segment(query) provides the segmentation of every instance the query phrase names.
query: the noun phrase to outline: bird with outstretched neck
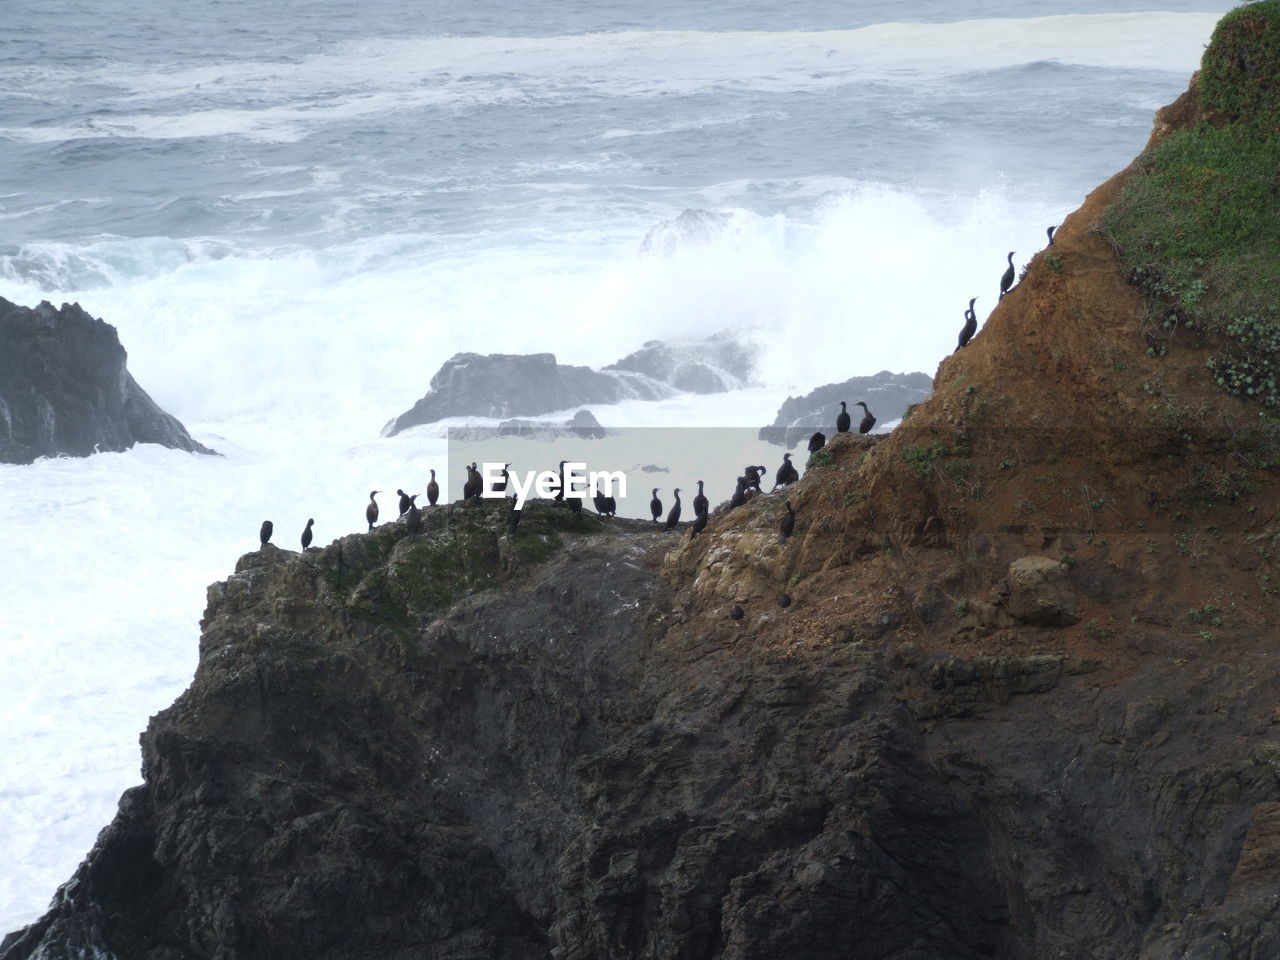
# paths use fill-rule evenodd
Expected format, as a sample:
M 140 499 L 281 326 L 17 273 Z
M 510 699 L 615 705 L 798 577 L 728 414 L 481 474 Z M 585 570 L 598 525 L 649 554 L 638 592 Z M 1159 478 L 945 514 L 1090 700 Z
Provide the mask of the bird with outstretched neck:
M 1012 262 L 1013 250 L 1007 254 L 1008 265 L 1000 280 L 1000 291 L 999 296 L 1001 300 L 1009 291 L 1014 283 L 1015 271 Z
M 965 322 L 959 335 L 957 350 L 961 349 L 967 345 L 976 333 L 977 326 L 976 315 L 973 309 L 973 305 L 977 298 L 976 297 L 969 300 L 969 305 L 964 312 Z
M 665 530 L 670 531 L 676 527 L 679 522 L 681 514 L 680 487 L 673 489 L 674 503 L 669 512 L 666 519 Z
M 859 424 L 859 433 L 864 435 L 870 432 L 876 422 L 876 418 L 869 410 L 864 401 L 859 401 L 855 404 L 863 407 L 864 415 Z

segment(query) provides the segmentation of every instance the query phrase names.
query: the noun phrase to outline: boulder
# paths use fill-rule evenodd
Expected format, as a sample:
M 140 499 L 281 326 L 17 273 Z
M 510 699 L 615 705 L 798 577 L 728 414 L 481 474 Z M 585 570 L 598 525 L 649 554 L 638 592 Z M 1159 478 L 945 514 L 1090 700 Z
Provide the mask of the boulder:
M 1008 579 L 1009 587 L 1008 612 L 1016 621 L 1035 626 L 1070 626 L 1080 621 L 1079 604 L 1066 567 L 1056 559 L 1040 556 L 1027 556 L 1016 560 L 1009 566 Z
M 191 452 L 213 454 L 211 450 L 196 442 L 178 420 L 161 409 L 135 381 L 126 368 L 127 355 L 113 326 L 91 316 L 77 304 L 65 304 L 57 310 L 48 301 L 29 309 L 0 298 L 0 462 L 24 464 L 41 457 L 87 456 L 96 452 L 123 451 L 138 443 L 154 443 Z

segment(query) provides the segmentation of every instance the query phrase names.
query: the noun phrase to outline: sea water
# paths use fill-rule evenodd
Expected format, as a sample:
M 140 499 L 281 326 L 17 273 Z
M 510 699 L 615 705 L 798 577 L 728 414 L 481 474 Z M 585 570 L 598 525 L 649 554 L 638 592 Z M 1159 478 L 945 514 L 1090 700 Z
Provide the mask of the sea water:
M 1143 147 L 1155 109 L 1181 93 L 1226 2 L 1071 0 L 1052 9 L 1026 2 L 581 2 L 447 4 L 417 0 L 220 0 L 174 5 L 156 0 L 6 0 L 0 42 L 0 296 L 26 306 L 74 301 L 118 328 L 135 379 L 221 458 L 155 448 L 0 468 L 0 932 L 35 920 L 111 818 L 120 792 L 140 780 L 137 735 L 191 681 L 206 585 L 227 575 L 270 517 L 278 544 L 292 549 L 309 516 L 319 544 L 362 527 L 368 490 L 424 489 L 429 466 L 443 472 L 443 431 L 424 427 L 387 439 L 380 429 L 422 395 L 432 374 L 455 352 L 554 352 L 562 362 L 606 365 L 649 340 L 736 331 L 760 350 L 753 387 L 728 395 L 591 408 L 606 426 L 761 426 L 787 394 L 882 369 L 931 372 L 954 344 L 970 296 L 985 319 L 1010 249 L 1019 265 L 1045 244 L 1045 232 Z M 646 234 L 689 208 L 718 214 L 724 229 L 657 254 L 641 253 Z

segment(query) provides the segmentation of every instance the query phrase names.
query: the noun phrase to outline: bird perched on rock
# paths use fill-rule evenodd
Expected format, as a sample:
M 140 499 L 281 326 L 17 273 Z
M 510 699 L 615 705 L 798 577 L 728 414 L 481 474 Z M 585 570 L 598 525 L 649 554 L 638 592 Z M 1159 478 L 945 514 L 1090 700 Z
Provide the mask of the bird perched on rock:
M 431 477 L 426 490 L 428 501 L 430 506 L 435 506 L 439 498 L 439 485 L 436 479 L 436 471 L 433 469 L 430 470 Z
M 709 511 L 709 502 L 704 493 L 704 480 L 697 481 L 698 487 L 698 492 L 693 499 L 692 504 L 695 511 L 695 515 L 707 515 Z
M 412 537 L 416 536 L 421 532 L 423 525 L 421 509 L 416 506 L 416 503 L 411 502 L 405 514 L 406 525 L 408 534 Z
M 826 442 L 825 434 L 819 431 L 814 433 L 809 440 L 808 445 L 808 452 L 812 454 L 823 448 Z
M 876 422 L 876 418 L 869 410 L 864 402 L 858 401 L 856 405 L 861 406 L 864 411 L 864 415 L 859 425 L 859 433 L 865 435 L 872 429 Z
M 514 497 L 510 499 L 510 504 L 506 520 L 508 535 L 514 539 L 520 521 L 521 511 L 517 507 L 518 501 Z
M 774 488 L 791 484 L 797 482 L 799 478 L 798 472 L 791 462 L 791 453 L 784 453 L 783 458 L 783 462 L 776 472 Z
M 786 609 L 792 604 L 793 600 L 792 596 L 788 593 L 784 592 L 779 597 L 778 603 L 781 608 Z
M 795 523 L 795 514 L 790 501 L 786 501 L 786 512 L 781 520 L 780 527 L 781 536 L 784 541 L 792 535 Z
M 1046 231 L 1048 238 L 1048 245 L 1053 245 L 1054 241 L 1054 233 L 1056 229 L 1056 226 L 1049 226 Z
M 273 523 L 269 520 L 264 520 L 260 528 L 260 542 L 263 547 L 268 544 L 273 532 Z
M 704 530 L 708 522 L 708 513 L 696 513 L 694 521 L 691 528 L 690 538 L 691 540 Z
M 466 501 L 479 498 L 483 488 L 483 482 L 480 474 L 477 468 L 477 464 L 474 462 L 466 467 L 467 473 L 467 477 L 463 487 L 463 500 Z
M 411 498 L 401 488 L 396 491 L 399 496 L 399 515 L 403 516 L 407 511 L 412 502 Z
M 559 501 L 564 499 L 564 466 L 566 462 L 563 460 L 559 462 L 557 471 L 558 477 L 558 484 L 556 487 L 556 492 L 553 499 Z
M 734 621 L 741 621 L 746 614 L 740 604 L 735 603 L 731 609 L 729 615 Z
M 375 498 L 378 491 L 375 490 L 370 492 L 369 497 L 370 501 L 366 508 L 366 519 L 368 523 L 368 531 L 372 531 L 379 515 L 379 508 Z
M 508 469 L 511 463 L 506 463 L 500 473 L 500 477 L 493 485 L 493 492 L 505 495 L 508 488 L 509 476 Z
M 730 500 L 729 504 L 730 508 L 734 508 L 742 506 L 747 501 L 745 477 L 739 477 L 736 481 L 736 489 Z
M 976 333 L 977 324 L 976 317 L 973 309 L 973 305 L 977 298 L 976 297 L 969 300 L 969 305 L 964 312 L 965 322 L 959 335 L 957 350 L 967 345 Z
M 1013 251 L 1007 254 L 1008 265 L 1000 280 L 1000 300 L 1009 291 L 1013 284 L 1015 273 L 1012 263 Z
M 680 520 L 681 512 L 680 489 L 676 487 L 673 492 L 674 500 L 675 501 L 667 516 L 664 530 L 669 531 L 675 528 Z
M 849 432 L 851 425 L 851 417 L 846 408 L 846 401 L 840 401 L 841 411 L 836 418 L 836 429 L 837 433 Z
M 312 528 L 314 523 L 314 519 L 308 519 L 305 528 L 301 535 L 301 545 L 304 552 L 310 547 L 313 540 L 313 533 Z
M 660 520 L 664 506 L 658 496 L 658 488 L 653 488 L 650 504 L 650 509 L 653 522 L 656 523 Z

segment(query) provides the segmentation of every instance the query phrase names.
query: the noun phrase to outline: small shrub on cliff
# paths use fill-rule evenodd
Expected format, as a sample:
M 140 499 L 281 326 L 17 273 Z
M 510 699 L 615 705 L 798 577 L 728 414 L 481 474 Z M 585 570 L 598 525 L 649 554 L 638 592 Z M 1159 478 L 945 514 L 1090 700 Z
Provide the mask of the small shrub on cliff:
M 1246 120 L 1273 132 L 1280 130 L 1280 2 L 1275 0 L 1245 4 L 1229 12 L 1220 20 L 1202 62 L 1200 78 L 1200 97 L 1205 106 L 1233 120 Z
M 1153 315 L 1167 330 L 1198 326 L 1221 336 L 1222 351 L 1208 362 L 1211 375 L 1220 388 L 1243 398 L 1280 406 L 1280 317 L 1274 304 L 1280 283 L 1280 152 L 1280 0 L 1265 0 L 1235 9 L 1221 20 L 1203 59 L 1199 83 L 1200 102 L 1213 121 L 1174 131 L 1143 157 L 1119 198 L 1104 214 L 1097 227 L 1110 239 L 1133 282 L 1144 292 Z

